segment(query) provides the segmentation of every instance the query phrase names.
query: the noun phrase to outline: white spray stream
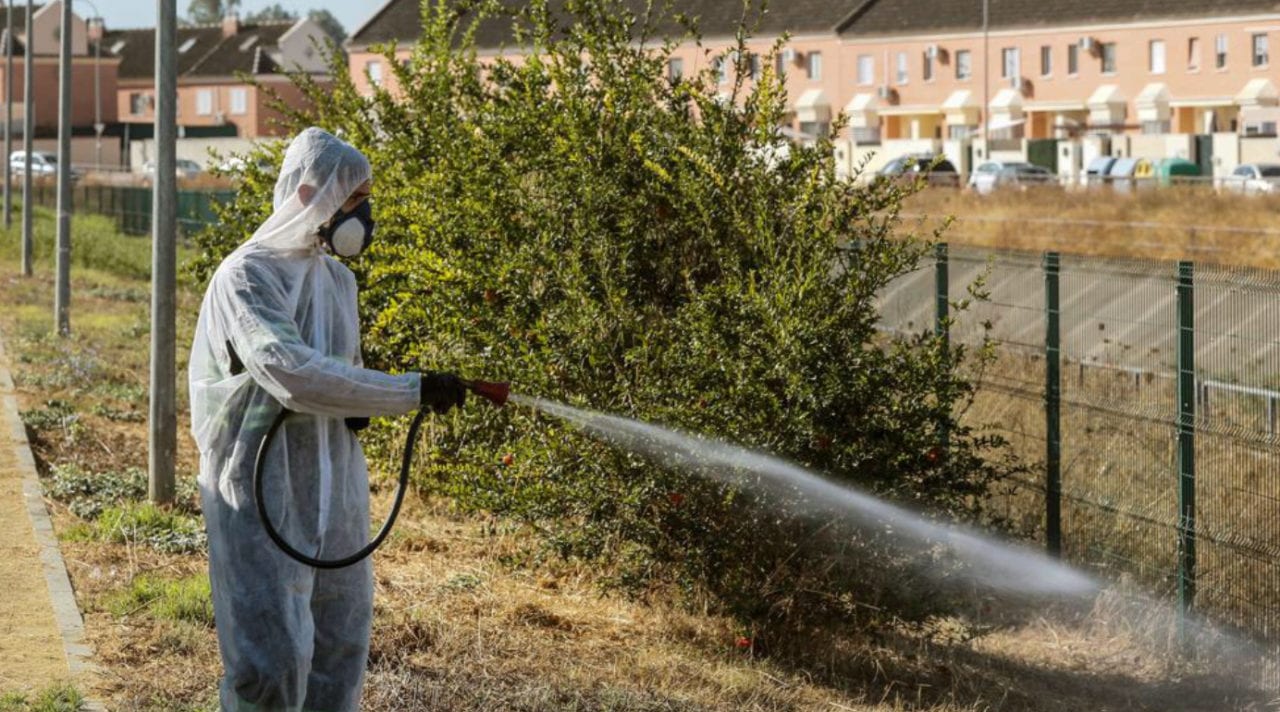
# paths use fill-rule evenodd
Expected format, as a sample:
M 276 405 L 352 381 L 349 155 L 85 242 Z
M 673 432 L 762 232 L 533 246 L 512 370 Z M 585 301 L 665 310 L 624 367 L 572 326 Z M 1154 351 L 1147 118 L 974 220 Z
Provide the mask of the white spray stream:
M 944 544 L 967 568 L 966 574 L 977 583 L 1015 593 L 1035 595 L 1083 596 L 1096 593 L 1100 587 L 1091 577 L 1031 549 L 998 542 L 968 528 L 935 524 L 913 513 L 771 455 L 621 417 L 578 409 L 564 404 L 513 394 L 510 400 L 563 419 L 621 447 L 654 458 L 672 466 L 707 474 L 726 482 L 756 489 L 788 490 L 803 493 L 817 505 L 861 520 L 883 522 L 899 534 L 922 543 Z M 760 480 L 748 481 L 734 475 L 745 471 L 759 476 Z

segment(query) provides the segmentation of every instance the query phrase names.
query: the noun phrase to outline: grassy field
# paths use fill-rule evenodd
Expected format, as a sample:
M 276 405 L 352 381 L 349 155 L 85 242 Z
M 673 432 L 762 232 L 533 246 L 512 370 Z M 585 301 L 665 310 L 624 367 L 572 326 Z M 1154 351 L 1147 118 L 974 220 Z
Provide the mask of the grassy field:
M 763 711 L 1194 710 L 1261 709 L 1268 697 L 1242 688 L 1227 665 L 1217 660 L 1181 660 L 1167 645 L 1168 621 L 1149 611 L 1136 617 L 1118 594 L 1072 607 L 984 600 L 971 616 L 935 620 L 923 627 L 895 623 L 891 610 L 868 613 L 879 625 L 809 632 L 803 641 L 762 641 L 704 605 L 676 605 L 662 590 L 636 601 L 607 593 L 595 566 L 545 557 L 532 534 L 503 520 L 457 515 L 446 502 L 410 497 L 393 538 L 376 557 L 376 614 L 365 709 L 385 710 L 610 710 L 622 712 L 759 710 Z M 33 279 L 19 277 L 9 232 L 0 247 L 0 321 L 23 411 L 101 676 L 86 694 L 106 701 L 109 710 L 215 710 L 219 664 L 209 603 L 202 530 L 193 489 L 196 455 L 186 432 L 185 397 L 180 402 L 179 503 L 170 509 L 145 505 L 148 303 L 145 241 L 91 230 L 91 221 L 76 241 L 99 240 L 105 262 L 79 261 L 73 274 L 72 339 L 52 336 L 50 265 L 42 260 Z M 186 287 L 180 296 L 179 359 L 183 367 L 199 296 Z M 375 519 L 391 495 L 386 464 L 375 460 Z M 36 710 L 35 699 L 0 690 L 0 710 Z M 41 215 L 42 235 L 50 231 L 48 215 Z
M 956 219 L 944 238 L 951 243 L 1036 251 L 1055 250 L 1068 253 L 1169 260 L 1179 259 L 1280 269 L 1280 196 L 1246 196 L 1216 193 L 1200 186 L 1123 194 L 1099 190 L 1066 191 L 1056 188 L 999 191 L 986 196 L 967 191 L 930 189 L 913 196 L 904 205 L 904 213 L 933 224 L 950 215 Z

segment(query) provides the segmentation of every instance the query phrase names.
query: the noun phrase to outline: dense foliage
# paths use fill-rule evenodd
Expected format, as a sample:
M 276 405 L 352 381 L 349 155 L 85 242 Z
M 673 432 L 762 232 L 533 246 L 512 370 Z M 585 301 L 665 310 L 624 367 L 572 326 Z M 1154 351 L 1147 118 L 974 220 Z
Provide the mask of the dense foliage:
M 673 81 L 666 70 L 673 43 L 648 40 L 660 20 L 628 12 L 617 0 L 570 0 L 554 13 L 537 0 L 512 20 L 498 6 L 460 11 L 426 4 L 423 37 L 403 64 L 386 48 L 393 86 L 363 96 L 337 64 L 335 85 L 319 87 L 300 77 L 315 107 L 290 114 L 291 130 L 313 124 L 338 132 L 371 157 L 379 239 L 353 267 L 360 278 L 367 363 L 386 369 L 442 369 L 513 382 L 518 392 L 651 421 L 762 449 L 945 517 L 976 517 L 988 487 L 1005 472 L 990 455 L 999 442 L 972 432 L 956 420 L 971 390 L 957 371 L 964 352 L 929 333 L 895 341 L 877 331 L 876 291 L 916 264 L 929 245 L 899 233 L 898 207 L 908 187 L 889 183 L 857 186 L 837 176 L 831 142 L 794 147 L 779 134 L 787 100 L 768 58 L 759 81 L 750 82 L 745 29 L 732 51 L 706 52 L 736 62 L 728 101 L 712 69 Z M 829 611 L 884 596 L 889 575 L 899 582 L 928 557 L 870 556 L 880 535 L 839 521 L 815 521 L 802 498 L 775 493 L 763 502 L 746 492 L 658 466 L 525 409 L 470 407 L 439 429 L 419 482 L 467 507 L 515 517 L 542 530 L 555 552 L 612 562 L 621 582 L 637 587 L 676 581 L 756 620 L 800 612 Z M 239 197 L 225 210 L 221 227 L 198 238 L 204 253 L 195 270 L 202 278 L 267 215 L 272 176 L 250 159 Z M 471 37 L 484 16 L 512 24 L 522 53 L 480 54 Z M 279 162 L 279 146 L 264 149 L 265 164 Z

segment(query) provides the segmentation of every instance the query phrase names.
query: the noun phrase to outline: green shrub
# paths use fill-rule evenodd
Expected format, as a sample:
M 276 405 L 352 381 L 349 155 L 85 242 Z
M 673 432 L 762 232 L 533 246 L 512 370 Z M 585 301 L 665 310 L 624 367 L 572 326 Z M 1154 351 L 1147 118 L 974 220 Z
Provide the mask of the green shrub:
M 665 424 L 759 448 L 950 519 L 982 517 L 983 494 L 1009 469 L 996 455 L 1000 441 L 973 433 L 956 420 L 972 389 L 957 371 L 967 353 L 927 333 L 897 341 L 878 333 L 875 294 L 893 278 L 916 267 L 929 244 L 902 232 L 896 215 L 908 187 L 883 182 L 861 187 L 837 177 L 831 142 L 789 147 L 777 131 L 786 111 L 785 94 L 765 57 L 763 77 L 749 90 L 738 80 L 728 103 L 710 70 L 672 83 L 665 74 L 671 44 L 638 41 L 653 32 L 616 0 L 568 0 L 569 23 L 536 0 L 520 14 L 526 61 L 478 57 L 471 39 L 477 19 L 501 10 L 464 11 L 424 4 L 423 36 L 407 62 L 387 61 L 402 95 L 361 96 L 338 65 L 336 86 L 323 88 L 297 78 L 315 104 L 311 113 L 288 113 L 292 129 L 314 124 L 339 133 L 371 157 L 379 238 L 357 263 L 367 363 L 383 369 L 442 369 L 514 382 L 516 391 Z M 535 525 L 560 554 L 614 561 L 619 582 L 638 589 L 667 580 L 712 593 L 730 610 L 754 619 L 850 610 L 851 601 L 881 600 L 933 561 L 927 552 L 888 552 L 884 534 L 839 521 L 813 521 L 803 497 L 779 495 L 765 502 L 744 491 L 663 468 L 523 409 L 470 407 L 450 418 L 421 457 L 418 482 L 471 508 L 499 512 Z M 265 218 L 271 202 L 272 173 L 255 165 L 280 159 L 278 143 L 251 155 L 238 198 L 223 209 L 219 226 L 199 236 L 195 275 L 201 280 Z M 394 457 L 392 430 L 384 422 L 369 452 Z M 748 63 L 745 29 L 737 41 L 740 78 Z

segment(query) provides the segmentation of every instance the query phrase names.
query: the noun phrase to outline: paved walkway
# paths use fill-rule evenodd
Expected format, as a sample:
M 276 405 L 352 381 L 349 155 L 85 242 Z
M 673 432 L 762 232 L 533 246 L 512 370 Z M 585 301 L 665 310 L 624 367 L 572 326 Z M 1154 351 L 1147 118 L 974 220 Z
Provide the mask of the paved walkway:
M 0 693 L 36 691 L 58 682 L 75 682 L 82 693 L 89 691 L 89 650 L 83 640 L 83 623 L 41 494 L 34 463 L 18 413 L 16 397 L 2 345 L 0 341 Z

